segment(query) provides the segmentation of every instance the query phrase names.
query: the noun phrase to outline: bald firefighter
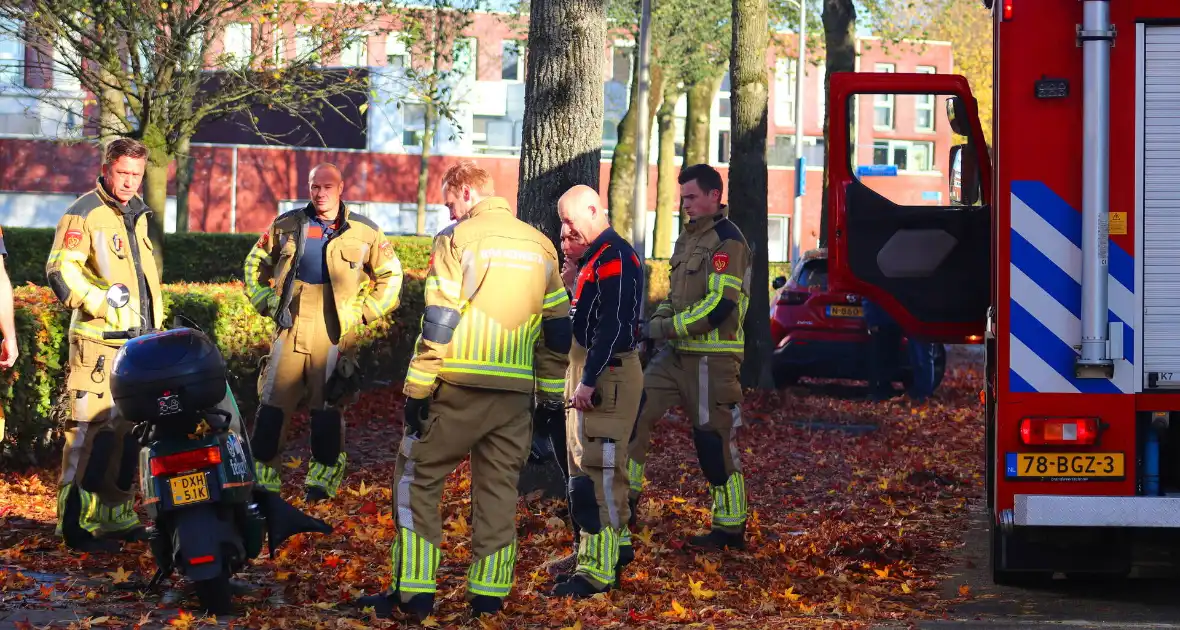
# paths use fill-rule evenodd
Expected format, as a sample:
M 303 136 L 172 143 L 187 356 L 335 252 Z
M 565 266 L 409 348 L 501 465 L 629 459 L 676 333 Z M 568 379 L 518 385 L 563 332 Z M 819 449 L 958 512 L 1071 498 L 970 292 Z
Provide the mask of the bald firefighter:
M 108 144 L 95 189 L 77 199 L 60 219 L 46 266 L 48 283 L 59 301 L 72 311 L 69 333 L 69 360 L 66 379 L 72 415 L 67 423 L 58 494 L 57 531 L 69 548 L 82 551 L 114 551 L 120 540 L 146 539 L 146 533 L 132 507 L 139 452 L 130 422 L 123 421 L 112 401 L 109 378 L 115 355 L 125 340 L 103 340 L 103 332 L 158 327 L 162 324 L 164 305 L 157 268 L 148 235 L 149 209 L 138 195 L 149 155 L 145 145 L 123 137 Z M 131 295 L 126 305 L 117 309 L 109 305 L 105 296 L 113 284 L 125 284 Z
M 596 190 L 580 184 L 567 191 L 557 202 L 562 225 L 562 244 L 575 254 L 577 270 L 572 279 L 572 309 L 573 336 L 564 394 L 570 401 L 565 427 L 569 507 L 577 541 L 573 570 L 558 576 L 553 595 L 583 598 L 610 590 L 616 583 L 616 568 L 619 563 L 620 537 L 629 517 L 626 445 L 633 431 L 643 389 L 643 370 L 638 353 L 640 300 L 643 295 L 643 272 L 637 252 L 609 225 L 608 214 Z
M 495 196 L 490 176 L 471 162 L 460 162 L 443 176 L 443 197 L 455 223 L 435 236 L 425 288 L 425 311 L 415 353 L 409 365 L 405 385 L 405 430 L 395 465 L 394 489 L 396 536 L 391 548 L 392 588 L 386 593 L 360 598 L 359 607 L 373 607 L 378 617 L 390 617 L 395 606 L 424 620 L 433 610 L 442 535 L 439 505 L 446 476 L 470 453 L 473 533 L 471 547 L 472 561 L 467 574 L 467 599 L 475 616 L 498 612 L 513 586 L 517 549 L 515 526 L 518 478 L 529 454 L 534 401 L 547 413 L 561 409 L 562 386 L 571 340 L 568 297 L 560 276 L 557 252 L 548 238 L 516 217 L 505 199 Z
M 689 545 L 708 548 L 744 548 L 747 503 L 735 432 L 741 424 L 742 389 L 738 378 L 744 349 L 743 321 L 749 304 L 751 250 L 739 229 L 727 216 L 727 208 L 721 204 L 722 182 L 720 174 L 709 165 L 699 164 L 684 169 L 679 175 L 682 209 L 690 220 L 677 239 L 672 259 L 669 298 L 659 305 L 647 325 L 647 339 L 667 342 L 647 366 L 644 375 L 644 400 L 630 447 L 629 469 L 632 522 L 643 483 L 643 473 L 654 423 L 672 406 L 683 405 L 691 422 L 698 461 L 710 488 L 712 499 L 712 531 L 688 538 Z M 629 531 L 624 533 L 623 545 L 630 546 Z
M 356 389 L 355 339 L 364 326 L 372 325 L 398 306 L 403 276 L 401 264 L 388 240 L 377 224 L 342 203 L 343 176 L 333 164 L 320 164 L 309 173 L 310 205 L 278 216 L 245 258 L 245 290 L 255 309 L 276 321 L 271 350 L 259 377 L 259 405 L 251 441 L 258 481 L 266 490 L 280 491 L 279 461 L 286 443 L 290 417 L 304 401 L 310 412 L 311 461 L 306 479 L 306 501 L 317 501 L 334 497 L 344 476 L 347 456 L 341 408 L 346 394 Z

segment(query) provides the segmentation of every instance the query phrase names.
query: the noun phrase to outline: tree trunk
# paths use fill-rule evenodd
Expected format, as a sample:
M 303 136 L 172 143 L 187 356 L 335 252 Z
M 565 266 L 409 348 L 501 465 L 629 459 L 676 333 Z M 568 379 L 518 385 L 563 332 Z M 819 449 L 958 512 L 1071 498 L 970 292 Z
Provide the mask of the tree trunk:
M 742 367 L 742 383 L 748 387 L 772 388 L 769 366 L 771 346 L 768 313 L 768 291 L 769 287 L 767 243 L 768 181 L 767 153 L 768 113 L 768 76 L 765 59 L 769 35 L 768 0 L 733 0 L 731 61 L 732 67 L 732 131 L 728 199 L 732 209 L 730 215 L 746 237 L 753 254 L 749 305 L 744 323 L 745 355 Z
M 635 181 L 636 140 L 640 66 L 640 60 L 637 47 L 633 54 L 632 74 L 633 78 L 629 93 L 629 100 L 627 110 L 617 126 L 617 140 L 612 156 L 608 194 L 609 211 L 612 227 L 629 240 L 633 219 L 632 204 Z
M 658 111 L 659 131 L 656 217 L 653 236 L 653 257 L 657 259 L 669 259 L 671 254 L 671 240 L 673 225 L 673 215 L 676 211 L 678 203 L 678 195 L 677 168 L 675 152 L 676 129 L 675 124 L 675 109 L 680 93 L 674 82 L 669 81 L 665 87 L 662 103 Z
M 518 193 L 518 217 L 543 231 L 558 247 L 560 235 L 560 223 L 556 211 L 557 199 L 573 185 L 582 184 L 598 189 L 602 141 L 601 133 L 604 105 L 603 84 L 605 58 L 602 47 L 606 37 L 606 0 L 532 0 L 530 10 L 525 100 Z
M 189 192 L 195 169 L 195 164 L 190 153 L 191 148 L 189 138 L 178 141 L 176 159 L 177 165 L 176 232 L 189 232 Z
M 433 104 L 427 103 L 424 116 L 425 124 L 422 141 L 417 193 L 417 199 L 416 234 L 421 235 L 426 235 L 427 201 L 429 165 L 429 158 L 434 136 L 435 114 Z
M 167 200 L 168 168 L 172 158 L 163 156 L 163 151 L 153 150 L 147 164 L 143 181 L 144 193 L 144 201 L 153 212 L 150 218 L 148 226 L 148 233 L 153 245 L 153 252 L 157 266 L 163 276 L 165 223 Z
M 826 55 L 825 90 L 826 95 L 831 75 L 836 72 L 855 72 L 856 51 L 855 47 L 856 37 L 856 11 L 853 0 L 823 0 L 823 8 L 822 17 Z M 828 114 L 824 111 L 824 141 L 829 150 L 825 150 L 823 186 L 821 194 L 821 208 L 820 227 L 818 247 L 826 247 L 827 243 L 829 215 L 828 208 L 828 174 L 830 150 Z M 852 143 L 853 148 L 857 146 L 855 137 Z M 831 102 L 826 98 L 824 103 Z M 853 116 L 859 115 L 853 111 Z
M 126 110 L 122 93 L 118 90 L 113 88 L 104 88 L 100 96 L 99 137 L 100 147 L 104 150 L 109 143 L 127 131 L 122 123 Z M 115 79 L 110 73 L 103 70 L 101 74 L 104 84 L 114 83 Z
M 685 120 L 684 157 L 683 167 L 701 163 L 709 163 L 710 128 L 711 118 L 711 106 L 723 80 L 727 68 L 723 66 L 720 73 L 713 77 L 705 79 L 687 88 L 687 108 Z

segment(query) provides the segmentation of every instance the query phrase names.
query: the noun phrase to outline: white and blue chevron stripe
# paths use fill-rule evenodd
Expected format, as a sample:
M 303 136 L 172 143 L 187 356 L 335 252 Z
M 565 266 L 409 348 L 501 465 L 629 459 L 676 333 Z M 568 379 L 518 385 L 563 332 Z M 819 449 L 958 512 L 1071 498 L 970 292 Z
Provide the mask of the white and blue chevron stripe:
M 1073 348 L 1080 343 L 1081 315 L 1082 215 L 1040 181 L 1015 181 L 1011 183 L 1010 388 L 1012 392 L 1065 393 L 1132 393 L 1134 386 L 1134 340 L 1135 278 L 1133 257 L 1112 241 L 1109 248 L 1109 280 L 1108 301 L 1110 322 L 1121 322 L 1123 329 L 1122 357 L 1115 357 L 1115 371 L 1113 379 L 1079 379 L 1074 377 L 1074 363 L 1079 353 Z

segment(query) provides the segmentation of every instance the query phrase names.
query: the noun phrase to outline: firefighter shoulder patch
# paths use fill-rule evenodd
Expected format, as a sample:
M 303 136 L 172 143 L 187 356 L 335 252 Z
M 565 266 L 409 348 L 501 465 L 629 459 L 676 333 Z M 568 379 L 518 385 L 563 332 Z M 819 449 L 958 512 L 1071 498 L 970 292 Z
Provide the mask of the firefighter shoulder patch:
M 719 273 L 727 269 L 729 261 L 729 254 L 722 252 L 720 252 L 713 255 L 712 260 L 712 264 L 715 271 Z
M 381 243 L 379 247 L 380 252 L 383 257 L 388 258 L 392 257 L 394 252 L 392 244 L 386 239 L 382 239 Z
M 66 231 L 63 240 L 64 246 L 69 249 L 76 249 L 81 244 L 83 235 L 81 230 L 77 229 L 71 229 Z
M 267 250 L 269 245 L 270 235 L 269 231 L 262 233 L 256 244 L 256 247 L 261 250 Z

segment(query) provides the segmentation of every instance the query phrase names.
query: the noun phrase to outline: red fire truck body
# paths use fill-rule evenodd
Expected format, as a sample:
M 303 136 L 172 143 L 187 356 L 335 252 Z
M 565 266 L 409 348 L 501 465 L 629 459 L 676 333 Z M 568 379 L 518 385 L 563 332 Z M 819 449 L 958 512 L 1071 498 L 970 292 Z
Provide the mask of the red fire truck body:
M 993 146 L 987 147 L 966 79 L 951 75 L 839 73 L 831 75 L 829 107 L 829 282 L 833 290 L 856 292 L 878 302 L 912 334 L 947 343 L 984 343 L 986 349 L 985 454 L 993 572 L 997 581 L 1097 572 L 1126 574 L 1136 565 L 1138 543 L 1168 542 L 1180 527 L 1180 370 L 1180 4 L 1172 0 L 998 0 L 993 8 L 995 41 Z M 951 205 L 906 207 L 888 201 L 855 176 L 850 146 L 853 95 L 936 94 L 946 97 L 946 121 L 964 141 L 952 149 Z

